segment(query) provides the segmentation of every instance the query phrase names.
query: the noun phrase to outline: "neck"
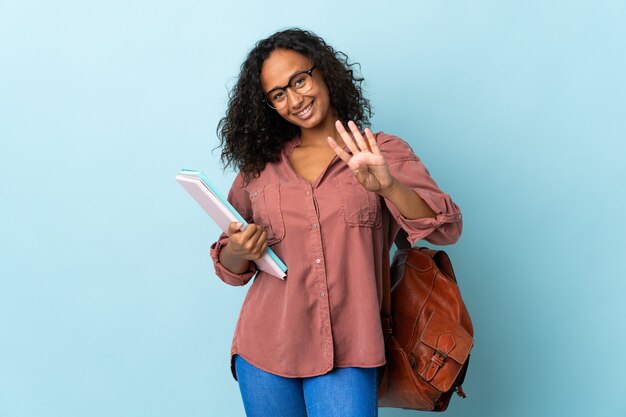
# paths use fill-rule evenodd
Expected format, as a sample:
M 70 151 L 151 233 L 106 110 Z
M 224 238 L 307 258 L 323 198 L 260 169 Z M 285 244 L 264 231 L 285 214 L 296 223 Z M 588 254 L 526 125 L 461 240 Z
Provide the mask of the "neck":
M 335 124 L 336 116 L 327 117 L 321 124 L 309 129 L 300 128 L 300 140 L 302 146 L 328 146 L 327 141 L 327 137 L 330 136 L 334 138 L 339 144 L 344 143 L 335 128 Z

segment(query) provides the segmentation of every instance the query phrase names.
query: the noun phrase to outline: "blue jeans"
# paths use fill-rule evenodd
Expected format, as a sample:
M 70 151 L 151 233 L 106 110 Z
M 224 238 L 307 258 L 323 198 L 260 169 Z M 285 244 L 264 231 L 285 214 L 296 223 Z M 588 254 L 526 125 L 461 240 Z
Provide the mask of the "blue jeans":
M 324 375 L 301 378 L 288 378 L 272 374 L 259 369 L 237 354 L 234 358 L 237 377 L 247 417 L 378 417 L 377 380 L 377 368 L 336 368 Z

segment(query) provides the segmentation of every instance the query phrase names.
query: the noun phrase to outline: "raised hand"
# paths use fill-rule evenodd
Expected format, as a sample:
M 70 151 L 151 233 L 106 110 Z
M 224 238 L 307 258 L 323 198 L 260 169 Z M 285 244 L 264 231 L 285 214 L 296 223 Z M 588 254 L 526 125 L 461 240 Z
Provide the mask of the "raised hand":
M 328 143 L 337 155 L 346 163 L 353 173 L 360 184 L 369 191 L 384 194 L 391 186 L 394 180 L 390 173 L 386 162 L 376 142 L 376 138 L 368 127 L 365 130 L 365 139 L 353 121 L 348 121 L 348 127 L 351 133 L 346 130 L 341 121 L 338 120 L 335 125 L 337 131 L 351 152 L 347 152 L 338 145 L 334 138 L 329 136 L 327 139 Z

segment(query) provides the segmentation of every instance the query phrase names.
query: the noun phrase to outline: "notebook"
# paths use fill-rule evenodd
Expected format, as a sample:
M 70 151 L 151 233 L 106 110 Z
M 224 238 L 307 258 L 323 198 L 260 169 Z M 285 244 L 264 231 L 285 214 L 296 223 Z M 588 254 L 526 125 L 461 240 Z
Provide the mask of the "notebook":
M 214 221 L 219 226 L 222 231 L 226 232 L 231 222 L 239 221 L 243 224 L 242 231 L 248 224 L 245 220 L 218 190 L 210 182 L 201 171 L 183 169 L 177 174 L 175 178 Z M 286 276 L 287 267 L 268 246 L 265 254 L 259 259 L 254 261 L 258 268 L 263 271 L 284 280 Z

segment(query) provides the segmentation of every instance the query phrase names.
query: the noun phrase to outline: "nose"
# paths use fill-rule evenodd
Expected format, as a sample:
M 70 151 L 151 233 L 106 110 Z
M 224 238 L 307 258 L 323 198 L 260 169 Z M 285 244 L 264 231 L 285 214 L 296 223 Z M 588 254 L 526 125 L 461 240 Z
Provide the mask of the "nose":
M 293 108 L 298 108 L 301 104 L 303 100 L 303 96 L 299 93 L 295 92 L 290 88 L 289 87 L 286 91 L 289 102 Z

